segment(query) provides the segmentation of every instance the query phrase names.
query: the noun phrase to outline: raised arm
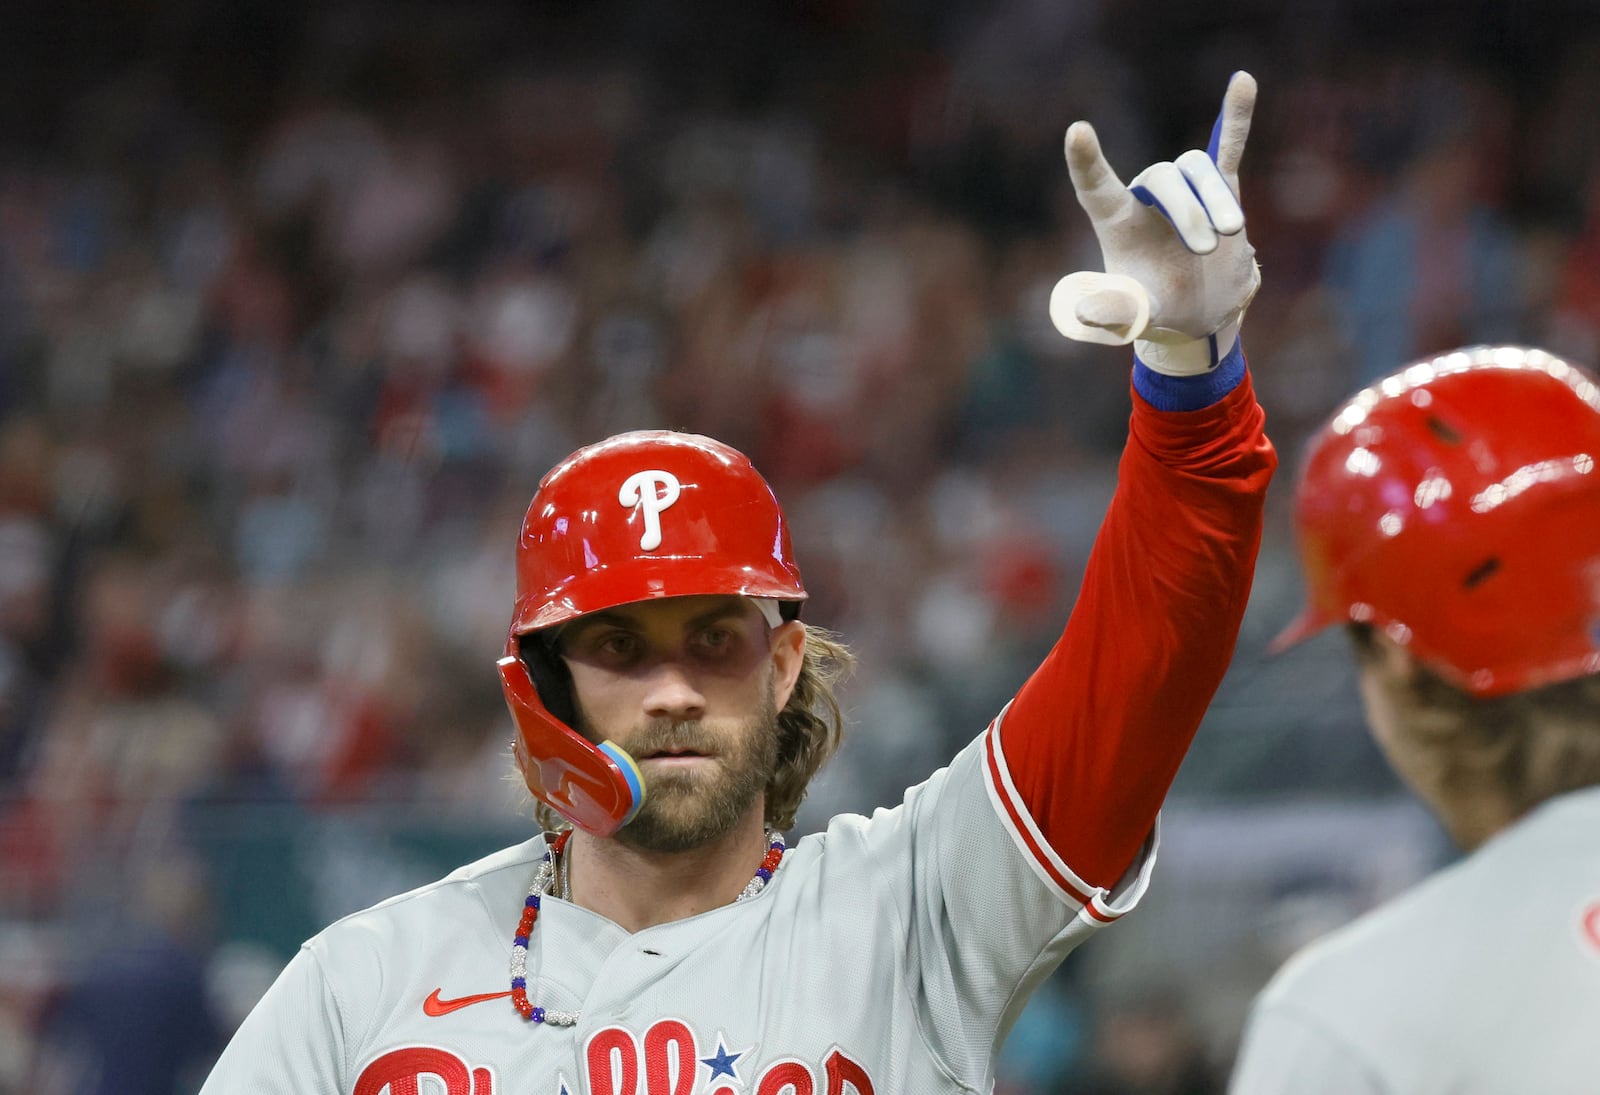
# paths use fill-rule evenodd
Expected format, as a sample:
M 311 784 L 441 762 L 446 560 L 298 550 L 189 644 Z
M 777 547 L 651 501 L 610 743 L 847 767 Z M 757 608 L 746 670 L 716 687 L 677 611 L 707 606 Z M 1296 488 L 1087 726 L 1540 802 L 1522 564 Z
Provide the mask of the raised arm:
M 1260 540 L 1265 489 L 1276 464 L 1246 368 L 1238 327 L 1260 280 L 1238 198 L 1238 173 L 1255 98 L 1255 80 L 1238 72 L 1229 84 L 1209 148 L 1150 166 L 1124 186 L 1105 158 L 1090 124 L 1078 121 L 1067 131 L 1066 155 L 1076 191 L 1101 245 L 1106 272 L 1065 278 L 1052 298 L 1052 314 L 1065 334 L 1088 341 L 1134 344 L 1134 407 L 1116 491 L 1090 558 L 1080 595 L 1060 640 L 990 732 L 990 783 L 1043 874 L 1070 897 L 1082 901 L 1116 884 L 1152 831 L 1158 810 L 1230 660 L 1252 580 Z

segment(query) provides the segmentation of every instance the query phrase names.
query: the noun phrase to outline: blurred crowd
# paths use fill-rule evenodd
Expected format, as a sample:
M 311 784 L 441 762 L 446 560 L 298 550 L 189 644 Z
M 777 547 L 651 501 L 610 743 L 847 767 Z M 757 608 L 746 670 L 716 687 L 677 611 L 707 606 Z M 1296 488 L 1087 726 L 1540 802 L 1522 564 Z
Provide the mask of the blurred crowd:
M 371 811 L 520 833 L 493 663 L 509 616 L 515 528 L 543 470 L 575 447 L 626 428 L 704 431 L 746 450 L 785 500 L 811 596 L 806 618 L 841 632 L 864 662 L 845 694 L 854 737 L 809 800 L 801 825 L 892 800 L 982 728 L 1058 632 L 1112 484 L 1128 407 L 1126 352 L 1068 344 L 1049 325 L 1044 304 L 1055 278 L 1099 262 L 1059 153 L 1066 124 L 1087 117 L 1124 173 L 1203 141 L 1229 70 L 1249 67 L 1263 93 L 1244 168 L 1245 206 L 1265 277 L 1244 337 L 1288 480 L 1300 442 L 1342 396 L 1413 356 L 1471 341 L 1533 341 L 1592 365 L 1600 336 L 1600 34 L 1559 5 L 1516 5 L 1523 22 L 1478 6 L 1448 34 L 1401 10 L 1380 39 L 1362 2 L 1249 6 L 1231 23 L 1165 3 L 870 3 L 638 5 L 266 3 L 16 6 L 9 49 L 27 53 L 0 86 L 0 373 L 0 1091 L 179 1091 L 291 944 L 267 929 L 285 889 L 314 888 L 306 931 L 392 880 L 345 885 L 360 850 L 322 857 L 322 878 L 223 892 L 245 818 L 286 826 Z M 1262 637 L 1293 614 L 1295 588 L 1279 488 L 1239 662 L 1179 787 L 1197 796 L 1386 789 L 1349 706 L 1303 710 L 1330 670 L 1312 655 L 1291 676 L 1259 659 Z M 1094 1007 L 1068 991 L 1050 995 L 1053 1067 L 1017 1064 L 1013 1092 L 1216 1092 L 1227 1067 L 1160 992 Z M 94 1087 L 95 1059 L 121 1044 L 150 1076 Z

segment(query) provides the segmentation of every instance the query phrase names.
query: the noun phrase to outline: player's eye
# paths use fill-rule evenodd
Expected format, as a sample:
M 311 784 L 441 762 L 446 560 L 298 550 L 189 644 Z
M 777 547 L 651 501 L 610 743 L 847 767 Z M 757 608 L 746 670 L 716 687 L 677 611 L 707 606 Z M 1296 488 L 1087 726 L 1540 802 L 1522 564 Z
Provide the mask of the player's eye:
M 607 631 L 593 636 L 590 643 L 586 644 L 593 655 L 599 659 L 613 663 L 625 663 L 638 657 L 641 645 L 638 636 L 626 631 Z
M 700 630 L 695 637 L 697 647 L 705 654 L 714 656 L 726 653 L 734 647 L 738 637 L 736 632 L 730 627 L 716 625 Z

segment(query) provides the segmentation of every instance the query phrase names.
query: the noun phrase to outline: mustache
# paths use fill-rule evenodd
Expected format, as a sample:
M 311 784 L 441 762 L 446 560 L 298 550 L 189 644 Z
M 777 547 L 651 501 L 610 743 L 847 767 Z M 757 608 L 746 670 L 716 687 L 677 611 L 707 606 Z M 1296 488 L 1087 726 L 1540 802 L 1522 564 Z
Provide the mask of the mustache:
M 665 752 L 687 752 L 710 756 L 718 751 L 716 736 L 708 731 L 700 720 L 655 719 L 641 726 L 627 745 L 627 751 L 637 759 Z

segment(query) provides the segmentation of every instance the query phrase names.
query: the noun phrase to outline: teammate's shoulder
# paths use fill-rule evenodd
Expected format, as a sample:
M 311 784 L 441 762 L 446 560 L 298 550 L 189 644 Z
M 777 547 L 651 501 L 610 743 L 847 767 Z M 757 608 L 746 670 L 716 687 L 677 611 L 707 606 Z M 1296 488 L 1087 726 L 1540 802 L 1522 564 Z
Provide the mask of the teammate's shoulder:
M 1519 820 L 1489 840 L 1474 858 L 1494 861 L 1497 868 L 1502 861 L 1516 863 L 1537 848 L 1558 856 L 1563 848 L 1586 852 L 1593 847 L 1592 836 L 1600 822 L 1600 785 L 1592 785 L 1565 792 L 1536 804 Z
M 1472 856 L 1429 874 L 1414 885 L 1312 941 L 1286 961 L 1262 993 L 1263 1001 L 1293 1000 L 1305 1006 L 1316 1000 L 1332 1008 L 1369 1013 L 1389 1007 L 1405 1008 L 1408 993 L 1434 984 L 1435 976 L 1453 967 L 1482 927 L 1478 912 L 1479 864 Z

